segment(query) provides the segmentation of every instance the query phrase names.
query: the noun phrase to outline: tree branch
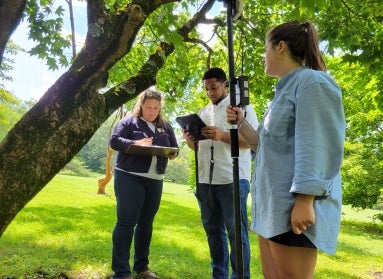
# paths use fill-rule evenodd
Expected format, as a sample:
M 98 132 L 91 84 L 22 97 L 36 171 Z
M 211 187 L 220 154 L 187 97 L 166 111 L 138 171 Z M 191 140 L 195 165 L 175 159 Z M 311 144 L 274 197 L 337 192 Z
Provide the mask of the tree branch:
M 105 93 L 103 95 L 105 99 L 107 114 L 109 115 L 119 107 L 123 104 L 130 100 L 134 98 L 141 92 L 147 88 L 151 86 L 156 84 L 156 76 L 159 70 L 161 69 L 165 62 L 167 57 L 175 50 L 173 44 L 169 43 L 162 42 L 157 48 L 155 53 L 153 53 L 143 65 L 136 75 L 124 82 L 117 85 L 110 89 Z
M 206 23 L 212 21 L 208 19 L 207 19 L 205 15 L 212 7 L 214 5 L 215 1 L 216 0 L 208 0 L 202 7 L 193 17 L 193 18 L 180 28 L 176 32 L 181 35 L 184 39 L 187 39 L 188 35 L 191 31 L 195 29 L 198 24 L 204 22 Z
M 18 25 L 22 17 L 24 10 L 26 6 L 26 0 L 2 0 L 0 3 L 0 27 L 1 25 L 0 32 L 0 63 L 2 62 L 5 49 L 8 41 L 14 31 Z

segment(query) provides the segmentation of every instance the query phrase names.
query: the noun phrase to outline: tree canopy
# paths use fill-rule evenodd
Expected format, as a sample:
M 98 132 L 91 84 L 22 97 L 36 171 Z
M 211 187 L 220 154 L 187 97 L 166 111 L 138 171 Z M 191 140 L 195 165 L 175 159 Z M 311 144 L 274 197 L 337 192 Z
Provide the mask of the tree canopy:
M 64 38 L 61 33 L 65 5 L 53 9 L 52 0 L 36 1 L 4 0 L 0 8 L 0 59 L 2 63 L 7 59 L 5 49 L 11 35 L 22 19 L 28 20 L 30 30 L 29 38 L 37 43 L 30 53 L 45 60 L 52 70 L 61 66 L 68 67 L 66 72 L 53 84 L 43 96 L 9 131 L 0 144 L 0 235 L 26 203 L 30 200 L 79 152 L 106 119 L 117 109 L 134 98 L 143 90 L 154 84 L 166 94 L 168 118 L 184 113 L 196 111 L 206 100 L 201 91 L 201 73 L 211 66 L 227 67 L 227 48 L 226 11 L 215 12 L 213 17 L 209 16 L 215 6 L 226 1 L 164 0 L 151 1 L 143 0 L 96 0 L 87 2 L 87 22 L 88 28 L 85 44 L 74 59 L 65 55 L 63 49 L 70 46 L 70 38 Z M 234 24 L 235 69 L 238 75 L 242 73 L 249 77 L 251 101 L 260 118 L 273 94 L 272 88 L 276 81 L 264 75 L 262 61 L 265 34 L 272 26 L 291 19 L 312 21 L 318 29 L 329 70 L 342 87 L 348 127 L 347 131 L 346 156 L 343 172 L 345 201 L 361 208 L 370 207 L 378 202 L 382 188 L 382 118 L 383 100 L 382 93 L 383 11 L 379 0 L 322 0 L 318 1 L 300 0 L 265 0 L 261 1 L 244 1 L 244 13 Z M 203 38 L 199 28 L 212 30 L 211 37 Z M 361 194 L 364 198 L 362 203 L 354 202 Z

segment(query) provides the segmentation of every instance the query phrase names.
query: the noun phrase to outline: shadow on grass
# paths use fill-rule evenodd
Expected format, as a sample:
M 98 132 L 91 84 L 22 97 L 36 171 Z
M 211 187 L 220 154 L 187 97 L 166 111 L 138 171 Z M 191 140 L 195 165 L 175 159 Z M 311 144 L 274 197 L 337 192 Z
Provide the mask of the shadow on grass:
M 321 252 L 321 257 L 326 258 L 328 266 L 333 268 L 323 268 L 317 273 L 321 275 L 317 278 L 337 278 L 341 279 L 345 278 L 349 279 L 370 278 L 379 278 L 374 276 L 383 270 L 381 254 L 382 255 L 381 243 L 383 239 L 382 230 L 382 225 L 378 224 L 355 221 L 348 221 L 342 220 L 341 229 L 341 234 L 338 242 L 336 255 L 328 255 Z M 344 267 L 342 271 L 336 270 L 340 267 Z M 364 263 L 366 262 L 371 264 L 366 265 Z
M 341 231 L 344 236 L 342 237 L 348 240 L 348 244 L 340 239 L 338 243 L 338 250 L 347 251 L 348 254 L 353 254 L 367 256 L 377 256 L 376 252 L 368 247 L 365 243 L 373 243 L 381 242 L 383 239 L 383 224 L 361 222 L 357 221 L 342 221 L 341 227 Z M 353 242 L 349 242 L 351 238 L 361 237 L 367 241 L 363 243 L 359 243 L 360 245 L 356 246 Z
M 342 231 L 351 232 L 354 234 L 357 233 L 363 234 L 367 233 L 373 237 L 378 237 L 383 240 L 383 223 L 381 222 L 377 223 L 371 222 L 365 222 L 350 220 L 342 220 Z
M 115 221 L 115 200 L 107 196 L 90 197 L 91 203 L 83 203 L 78 199 L 88 199 L 88 188 L 82 190 L 83 197 L 68 186 L 68 192 L 56 186 L 50 189 L 49 196 L 44 198 L 47 204 L 40 205 L 29 204 L 18 215 L 0 239 L 0 278 L 22 278 L 26 279 L 49 278 L 101 279 L 110 278 L 112 272 L 110 268 L 112 243 L 111 236 Z M 150 256 L 150 268 L 156 272 L 161 279 L 186 279 L 209 278 L 211 273 L 209 252 L 205 233 L 202 226 L 196 200 L 194 205 L 190 201 L 191 196 L 165 192 L 155 221 Z M 349 262 L 377 259 L 380 249 L 371 249 L 380 245 L 383 238 L 383 226 L 377 224 L 342 221 L 342 233 L 344 238 L 339 241 L 337 255 L 333 256 L 320 255 L 328 260 L 329 265 L 323 266 L 315 278 L 341 278 L 354 279 L 358 278 L 346 269 L 340 271 L 336 268 L 344 263 L 346 268 L 354 265 Z M 251 254 L 251 271 L 253 279 L 261 278 L 257 239 L 256 234 L 250 234 Z M 354 238 L 361 236 L 369 241 L 360 245 L 356 243 Z M 60 206 L 50 204 L 58 197 L 65 197 L 66 202 L 56 201 Z M 380 268 L 370 273 L 381 272 Z M 75 180 L 75 185 L 81 185 Z
M 110 204 L 81 208 L 69 206 L 48 205 L 44 206 L 29 206 L 23 209 L 0 240 L 0 278 L 57 278 L 110 278 L 112 273 L 110 268 L 111 256 L 111 235 L 115 221 L 115 204 Z M 199 220 L 199 212 L 195 209 L 167 201 L 162 201 L 160 211 L 156 217 L 150 256 L 150 266 L 162 279 L 189 278 L 205 278 L 210 269 L 207 249 L 206 238 Z M 194 249 L 193 242 L 203 242 L 205 250 L 201 252 Z M 186 235 L 183 242 L 181 237 L 175 242 L 174 235 Z

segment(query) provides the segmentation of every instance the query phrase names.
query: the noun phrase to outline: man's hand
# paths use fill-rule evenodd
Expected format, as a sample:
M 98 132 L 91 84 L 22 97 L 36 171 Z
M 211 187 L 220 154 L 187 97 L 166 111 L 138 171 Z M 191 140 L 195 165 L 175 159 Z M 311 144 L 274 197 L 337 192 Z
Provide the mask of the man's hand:
M 206 126 L 201 129 L 201 134 L 205 136 L 206 138 L 211 139 L 217 141 L 224 141 L 225 143 L 225 137 L 227 132 L 225 132 L 217 127 L 215 126 Z
M 188 132 L 185 130 L 183 130 L 183 137 L 188 143 L 193 142 L 194 142 L 195 138 Z
M 195 145 L 194 147 L 195 141 L 194 143 L 195 139 L 191 134 L 190 136 L 190 133 L 185 130 L 183 130 L 183 137 L 187 143 L 188 146 L 193 150 L 195 150 Z

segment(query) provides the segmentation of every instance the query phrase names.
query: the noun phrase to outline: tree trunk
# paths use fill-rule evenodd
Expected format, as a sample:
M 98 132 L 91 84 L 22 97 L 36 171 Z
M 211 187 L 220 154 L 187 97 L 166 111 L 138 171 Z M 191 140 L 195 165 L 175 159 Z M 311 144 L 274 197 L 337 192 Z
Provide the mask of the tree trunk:
M 2 60 L 6 45 L 11 35 L 18 25 L 22 17 L 22 15 L 26 5 L 27 0 L 1 0 L 0 3 L 0 62 Z
M 130 51 L 136 35 L 147 17 L 159 7 L 167 3 L 176 2 L 181 0 L 158 0 L 154 1 L 136 0 L 112 14 L 105 10 L 103 0 L 93 0 L 87 2 L 88 22 L 88 31 L 85 46 L 74 61 L 70 69 L 59 78 L 36 104 L 26 113 L 7 135 L 0 144 L 0 237 L 20 210 L 73 158 L 88 141 L 105 120 L 117 109 L 130 100 L 136 97 L 142 91 L 155 84 L 157 72 L 163 67 L 166 59 L 175 49 L 172 43 L 161 43 L 140 69 L 133 77 L 101 94 L 97 91 L 106 85 L 108 78 L 108 72 L 117 61 Z M 191 41 L 188 35 L 200 21 L 206 20 L 205 15 L 214 4 L 215 0 L 207 0 L 193 18 L 176 31 L 187 41 Z
M 123 56 L 128 53 L 134 41 L 135 36 L 145 20 L 147 15 L 159 6 L 169 1 L 150 1 L 148 6 L 135 4 L 127 6 L 123 14 L 120 9 L 118 14 L 112 15 L 106 13 L 103 6 L 103 1 L 88 1 L 88 26 L 96 25 L 103 31 L 99 33 L 87 32 L 86 46 L 77 57 L 70 69 L 59 78 L 56 82 L 32 108 L 26 113 L 1 142 L 0 149 L 0 237 L 14 217 L 78 152 L 88 141 L 104 121 L 119 107 L 129 100 L 136 97 L 140 92 L 155 83 L 157 72 L 163 65 L 166 58 L 174 49 L 171 44 L 162 44 L 143 66 L 137 75 L 103 94 L 98 94 L 98 89 L 105 86 L 109 69 Z M 134 2 L 149 3 L 143 0 Z

